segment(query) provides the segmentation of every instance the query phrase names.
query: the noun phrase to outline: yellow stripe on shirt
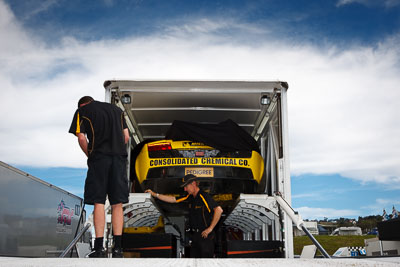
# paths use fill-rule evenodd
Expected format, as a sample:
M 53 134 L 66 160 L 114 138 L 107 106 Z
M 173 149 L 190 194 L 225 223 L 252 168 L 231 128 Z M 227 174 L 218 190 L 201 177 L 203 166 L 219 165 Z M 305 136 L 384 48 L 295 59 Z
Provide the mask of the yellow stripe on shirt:
M 80 122 L 79 111 L 77 114 L 77 121 L 76 134 L 80 133 Z
M 211 211 L 209 207 L 207 202 L 204 197 L 200 194 L 200 196 L 206 206 L 207 209 L 210 214 L 211 212 Z
M 190 195 L 189 194 L 185 197 L 183 197 L 181 198 L 176 200 L 176 203 L 179 203 L 186 200 Z

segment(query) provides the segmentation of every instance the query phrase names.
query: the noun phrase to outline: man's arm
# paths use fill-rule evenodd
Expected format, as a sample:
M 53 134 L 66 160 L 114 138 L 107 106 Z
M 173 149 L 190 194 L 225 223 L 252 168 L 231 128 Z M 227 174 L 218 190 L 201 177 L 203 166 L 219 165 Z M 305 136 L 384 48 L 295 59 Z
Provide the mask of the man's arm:
M 173 196 L 169 196 L 156 193 L 149 189 L 148 189 L 144 192 L 149 193 L 155 198 L 161 199 L 159 200 L 170 203 L 176 203 L 176 198 Z
M 77 136 L 78 138 L 78 142 L 82 150 L 86 155 L 88 158 L 88 143 L 86 137 L 84 133 L 78 133 Z
M 129 140 L 130 137 L 129 134 L 128 128 L 125 128 L 123 131 L 124 136 L 124 140 L 125 144 L 127 144 Z
M 214 208 L 214 212 L 212 220 L 210 226 L 203 231 L 201 235 L 202 235 L 203 238 L 207 238 L 207 237 L 212 231 L 215 227 L 220 219 L 223 212 L 223 208 L 222 210 L 221 206 L 216 206 L 218 207 Z

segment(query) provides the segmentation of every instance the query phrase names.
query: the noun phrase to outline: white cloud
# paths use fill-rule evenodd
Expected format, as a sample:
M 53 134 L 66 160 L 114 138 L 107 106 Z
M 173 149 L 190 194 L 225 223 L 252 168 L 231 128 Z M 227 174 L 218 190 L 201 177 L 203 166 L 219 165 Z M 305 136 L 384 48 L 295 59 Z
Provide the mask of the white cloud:
M 112 7 L 114 4 L 114 0 L 103 0 L 104 4 L 105 5 L 109 7 Z
M 289 109 L 292 153 L 292 172 L 297 173 L 308 173 L 311 169 L 315 173 L 339 173 L 346 177 L 351 177 L 366 181 L 376 180 L 385 183 L 394 183 L 399 184 L 399 156 L 396 151 L 400 145 L 400 141 L 396 137 L 400 132 L 397 100 L 400 93 L 395 89 L 399 79 L 397 74 L 399 70 L 399 49 L 393 45 L 393 40 L 388 40 L 375 49 L 358 47 L 341 52 L 323 56 L 317 54 L 309 55 L 311 60 L 318 58 L 323 62 L 315 62 L 310 72 L 302 72 L 305 78 L 298 80 L 297 88 L 290 92 L 290 102 Z
M 301 207 L 296 209 L 299 213 L 303 219 L 321 219 L 325 218 L 332 219 L 343 217 L 348 218 L 353 217 L 351 218 L 356 218 L 358 217 L 360 213 L 358 210 L 344 209 L 319 208 L 307 207 Z
M 321 197 L 321 196 L 320 192 L 315 192 L 311 193 L 295 194 L 290 197 L 293 199 L 301 199 L 305 198 L 310 199 L 320 199 Z
M 48 10 L 58 3 L 58 1 L 56 0 L 44 0 L 42 1 L 36 1 L 29 3 L 28 1 L 28 5 L 30 9 L 30 11 L 26 13 L 25 17 L 23 18 L 26 20 Z
M 334 46 L 318 47 L 280 42 L 270 37 L 260 38 L 268 32 L 249 25 L 243 25 L 231 20 L 228 24 L 204 19 L 182 26 L 168 27 L 164 32 L 144 37 L 134 37 L 121 40 L 104 40 L 85 43 L 67 36 L 58 47 L 48 47 L 39 40 L 35 40 L 22 28 L 6 5 L 0 0 L 0 82 L 2 86 L 0 93 L 0 159 L 10 164 L 20 164 L 38 166 L 56 166 L 85 167 L 85 159 L 73 136 L 67 133 L 77 101 L 81 95 L 91 95 L 100 100 L 104 99 L 103 80 L 116 78 L 137 79 L 225 79 L 285 80 L 289 82 L 289 122 L 292 174 L 311 173 L 321 174 L 336 173 L 366 182 L 373 181 L 400 186 L 400 145 L 399 90 L 400 78 L 398 74 L 400 67 L 399 36 L 395 36 L 374 47 L 350 47 L 345 50 L 340 50 Z M 230 30 L 240 33 L 229 37 L 218 34 L 223 30 Z M 244 37 L 248 30 L 257 41 L 251 42 Z
M 375 6 L 384 6 L 388 8 L 400 5 L 400 0 L 340 0 L 337 2 L 337 6 L 342 6 L 354 3 L 356 3 L 368 6 L 370 7 Z
M 393 199 L 387 199 L 379 198 L 375 200 L 375 203 L 365 206 L 363 206 L 360 208 L 369 212 L 369 214 L 378 214 L 382 215 L 383 213 L 383 209 L 385 209 L 387 213 L 387 214 L 391 214 L 393 206 L 395 206 L 396 210 L 400 210 L 400 199 L 397 198 Z
M 200 18 L 195 21 L 186 21 L 171 25 L 167 25 L 165 31 L 170 36 L 187 39 L 190 37 L 198 38 L 200 36 L 210 41 L 210 36 L 215 37 L 219 35 L 229 35 L 233 34 L 235 35 L 244 34 L 248 36 L 252 35 L 267 34 L 271 32 L 264 28 L 257 27 L 251 24 L 246 23 L 242 23 L 238 24 L 233 18 L 210 19 L 206 18 Z M 230 39 L 234 42 L 236 40 Z M 214 38 L 211 39 L 220 40 Z

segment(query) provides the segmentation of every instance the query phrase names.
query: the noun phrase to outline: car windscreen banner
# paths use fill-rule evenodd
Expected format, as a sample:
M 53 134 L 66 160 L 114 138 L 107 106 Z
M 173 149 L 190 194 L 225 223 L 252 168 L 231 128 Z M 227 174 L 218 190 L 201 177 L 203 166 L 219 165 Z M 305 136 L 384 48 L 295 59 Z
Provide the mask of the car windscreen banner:
M 166 134 L 166 140 L 170 139 L 176 141 L 180 141 L 187 140 L 204 143 L 204 144 L 215 148 L 221 151 L 255 151 L 260 152 L 258 145 L 254 138 L 246 131 L 233 121 L 231 119 L 216 124 L 204 124 L 175 120 Z

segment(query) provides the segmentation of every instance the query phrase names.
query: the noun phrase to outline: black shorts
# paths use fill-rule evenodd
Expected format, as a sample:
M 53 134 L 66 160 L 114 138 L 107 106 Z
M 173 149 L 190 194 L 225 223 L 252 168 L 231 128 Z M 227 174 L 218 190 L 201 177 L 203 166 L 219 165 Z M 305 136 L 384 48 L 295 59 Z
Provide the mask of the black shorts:
M 105 204 L 107 194 L 111 205 L 121 203 L 128 203 L 129 191 L 126 171 L 127 165 L 127 156 L 109 155 L 97 153 L 99 154 L 91 154 L 87 161 L 88 167 L 87 177 L 85 182 L 84 199 L 84 203 L 92 205 L 96 203 Z

